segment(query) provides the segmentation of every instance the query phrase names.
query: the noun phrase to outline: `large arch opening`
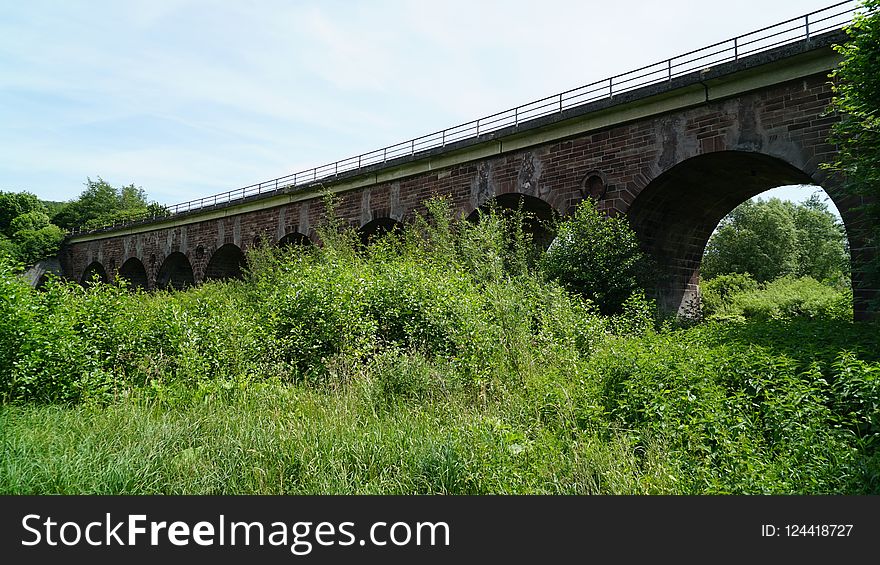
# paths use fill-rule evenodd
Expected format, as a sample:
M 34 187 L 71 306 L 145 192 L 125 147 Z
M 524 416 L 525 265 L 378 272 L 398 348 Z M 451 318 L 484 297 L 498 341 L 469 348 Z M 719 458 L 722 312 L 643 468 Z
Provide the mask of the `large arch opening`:
M 186 256 L 180 252 L 173 252 L 164 260 L 157 275 L 156 286 L 160 289 L 164 289 L 171 288 L 177 290 L 183 290 L 188 287 L 193 286 L 195 282 L 192 266 Z
M 506 193 L 494 197 L 475 210 L 467 217 L 468 221 L 477 222 L 480 216 L 494 210 L 503 214 L 511 214 L 522 211 L 522 230 L 529 235 L 537 248 L 544 251 L 550 246 L 556 236 L 552 226 L 559 216 L 555 209 L 547 202 L 537 197 L 516 193 Z
M 204 280 L 240 279 L 243 275 L 243 271 L 246 264 L 246 260 L 244 254 L 240 248 L 234 244 L 229 243 L 222 246 L 214 252 L 209 261 L 205 273 Z
M 392 233 L 401 233 L 403 229 L 402 223 L 391 218 L 385 217 L 374 219 L 362 226 L 358 231 L 361 241 L 365 246 L 387 234 Z
M 118 272 L 118 277 L 127 281 L 132 288 L 136 289 L 138 288 L 146 290 L 148 285 L 148 279 L 146 270 L 142 262 L 135 257 L 131 257 L 123 263 Z
M 723 218 L 742 203 L 773 188 L 795 185 L 811 185 L 806 190 L 819 188 L 807 174 L 781 159 L 758 153 L 735 151 L 724 151 L 692 157 L 676 165 L 653 180 L 637 197 L 628 211 L 628 216 L 645 249 L 656 259 L 662 271 L 657 290 L 658 303 L 664 310 L 685 315 L 699 307 L 700 266 L 708 240 Z M 845 225 L 847 221 L 846 208 L 836 201 Z
M 105 269 L 101 263 L 96 261 L 89 264 L 84 271 L 81 278 L 81 282 L 82 286 L 87 287 L 94 283 L 97 279 L 100 282 L 107 283 L 107 274 Z

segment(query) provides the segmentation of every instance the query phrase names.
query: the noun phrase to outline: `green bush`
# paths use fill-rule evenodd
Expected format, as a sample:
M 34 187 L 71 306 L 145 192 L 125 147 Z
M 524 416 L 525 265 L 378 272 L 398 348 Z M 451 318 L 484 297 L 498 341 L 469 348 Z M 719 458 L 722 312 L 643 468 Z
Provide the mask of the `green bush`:
M 31 265 L 44 258 L 55 256 L 64 238 L 64 232 L 53 223 L 39 229 L 24 229 L 16 232 L 13 236 L 12 242 L 15 244 L 18 258 L 23 263 Z
M 709 299 L 708 318 L 713 319 L 722 319 L 789 320 L 798 318 L 836 320 L 849 320 L 852 316 L 852 295 L 850 289 L 838 289 L 819 282 L 809 277 L 782 277 L 753 289 L 749 280 L 732 275 L 721 279 L 720 283 L 709 282 L 705 286 Z
M 601 413 L 609 430 L 625 429 L 645 443 L 660 441 L 682 461 L 676 481 L 682 492 L 705 493 L 753 493 L 867 491 L 876 490 L 878 484 L 863 482 L 870 472 L 870 448 L 856 449 L 847 409 L 862 396 L 876 400 L 876 389 L 863 376 L 855 381 L 838 368 L 828 377 L 818 365 L 804 365 L 772 348 L 746 344 L 711 344 L 703 340 L 714 331 L 712 326 L 611 342 L 594 356 L 585 368 L 587 379 L 601 383 Z M 849 390 L 846 400 L 835 400 L 835 390 Z M 829 386 L 829 377 L 850 384 Z M 858 375 L 866 375 L 866 367 L 858 367 Z M 859 414 L 865 414 L 867 406 L 858 406 Z
M 634 292 L 643 291 L 649 287 L 654 270 L 651 260 L 641 251 L 639 242 L 624 215 L 608 216 L 598 210 L 592 200 L 586 199 L 579 204 L 573 216 L 561 221 L 557 228 L 557 237 L 541 260 L 541 268 L 547 277 L 560 283 L 569 290 L 583 296 L 596 304 L 603 314 L 619 313 L 625 302 Z
M 403 232 L 363 246 L 353 232 L 337 224 L 323 233 L 324 246 L 252 251 L 245 280 L 209 283 L 183 292 L 146 292 L 99 283 L 87 288 L 54 280 L 41 291 L 31 289 L 8 258 L 0 261 L 0 417 L 7 442 L 0 442 L 0 490 L 19 492 L 113 492 L 678 493 L 880 493 L 880 456 L 877 451 L 880 338 L 876 325 L 856 324 L 846 318 L 848 295 L 807 279 L 782 279 L 763 286 L 742 275 L 706 282 L 718 306 L 709 321 L 685 329 L 655 326 L 653 302 L 637 291 L 624 298 L 616 315 L 602 316 L 592 301 L 535 272 L 503 235 L 506 221 L 489 214 L 480 224 L 460 224 L 441 201 Z M 79 404 L 64 409 L 37 404 Z
M 759 285 L 749 273 L 732 273 L 717 276 L 707 280 L 701 280 L 700 287 L 701 308 L 703 316 L 711 316 L 727 305 L 734 295 L 759 290 Z

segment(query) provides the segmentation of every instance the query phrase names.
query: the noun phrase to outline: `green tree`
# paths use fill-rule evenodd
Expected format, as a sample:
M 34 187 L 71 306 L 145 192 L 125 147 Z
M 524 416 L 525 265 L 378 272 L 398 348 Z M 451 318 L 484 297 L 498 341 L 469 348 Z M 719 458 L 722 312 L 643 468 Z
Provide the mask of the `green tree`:
M 16 218 L 24 214 L 35 211 L 45 212 L 45 207 L 36 195 L 26 191 L 18 192 L 6 192 L 0 191 L 0 233 L 8 237 L 12 235 L 11 223 Z
M 798 267 L 797 259 L 798 249 L 797 231 L 792 215 L 783 202 L 777 198 L 764 201 L 747 201 L 737 207 L 721 221 L 717 229 L 710 238 L 706 248 L 701 266 L 701 275 L 707 279 L 730 273 L 749 273 L 759 282 L 769 281 L 784 275 L 796 274 Z
M 846 236 L 841 223 L 816 193 L 806 203 L 798 204 L 773 198 L 768 200 L 749 200 L 739 206 L 723 219 L 707 244 L 701 267 L 701 277 L 708 280 L 724 274 L 749 273 L 759 282 L 768 282 L 783 276 L 808 276 L 821 281 L 839 283 L 848 278 L 849 259 Z
M 58 226 L 51 224 L 45 204 L 34 195 L 28 192 L 0 192 L 0 253 L 15 262 L 30 266 L 39 260 L 56 254 L 63 239 L 63 232 Z
M 40 210 L 33 210 L 18 216 L 11 221 L 9 230 L 13 235 L 17 232 L 24 230 L 38 230 L 50 225 L 49 216 Z
M 63 228 L 68 229 L 87 227 L 95 227 L 115 221 L 130 219 L 149 213 L 152 205 L 148 202 L 145 192 L 142 188 L 131 185 L 116 188 L 99 177 L 96 182 L 88 178 L 85 184 L 86 188 L 76 200 L 71 201 L 64 205 L 52 219 L 53 223 Z
M 863 0 L 858 14 L 846 29 L 848 41 L 834 47 L 844 58 L 832 75 L 834 94 L 830 109 L 838 112 L 841 119 L 833 127 L 830 141 L 838 146 L 837 159 L 827 167 L 844 175 L 844 189 L 853 195 L 864 199 L 866 203 L 864 210 L 868 217 L 864 225 L 865 232 L 862 236 L 866 244 L 876 249 L 880 248 L 880 143 L 880 0 Z M 880 287 L 880 253 L 875 253 L 865 266 L 866 283 L 874 288 Z
M 642 251 L 636 235 L 625 216 L 609 216 L 599 211 L 592 200 L 586 200 L 581 202 L 573 215 L 559 222 L 557 229 L 557 237 L 541 259 L 540 264 L 543 272 L 552 279 L 558 280 L 564 287 L 593 301 L 604 314 L 618 314 L 629 297 L 648 288 L 654 272 L 653 263 Z
M 819 281 L 830 282 L 848 282 L 850 263 L 847 235 L 843 225 L 839 218 L 829 210 L 827 204 L 822 201 L 817 191 L 810 199 L 800 205 L 788 204 L 792 212 L 798 239 L 798 269 L 796 273 L 800 277 L 809 276 Z
M 47 223 L 44 227 L 37 229 L 24 229 L 15 233 L 12 241 L 17 249 L 17 259 L 27 265 L 32 265 L 42 259 L 56 255 L 64 238 L 64 231 L 56 225 Z

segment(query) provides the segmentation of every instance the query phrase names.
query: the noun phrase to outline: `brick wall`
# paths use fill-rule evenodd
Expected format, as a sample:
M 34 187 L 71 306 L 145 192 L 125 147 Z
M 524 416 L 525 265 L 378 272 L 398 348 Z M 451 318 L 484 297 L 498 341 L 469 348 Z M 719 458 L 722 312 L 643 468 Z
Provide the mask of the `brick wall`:
M 671 309 L 680 308 L 695 297 L 699 263 L 707 239 L 720 219 L 740 202 L 767 189 L 784 184 L 813 183 L 822 185 L 835 201 L 847 226 L 855 258 L 866 252 L 857 228 L 860 219 L 853 202 L 841 196 L 838 183 L 819 167 L 834 156 L 835 147 L 826 142 L 834 118 L 822 115 L 832 95 L 825 73 L 724 100 L 710 101 L 695 107 L 547 143 L 390 182 L 360 188 L 339 195 L 337 214 L 356 228 L 382 217 L 406 222 L 423 209 L 423 201 L 435 195 L 447 196 L 463 217 L 495 197 L 510 193 L 526 194 L 546 202 L 559 214 L 566 215 L 586 196 L 599 199 L 600 207 L 608 212 L 628 214 L 647 249 L 657 257 L 668 275 L 658 286 L 664 304 Z M 104 265 L 111 280 L 125 260 L 135 256 L 146 268 L 149 288 L 154 288 L 163 260 L 174 251 L 182 252 L 191 264 L 196 283 L 204 279 L 206 266 L 215 250 L 230 242 L 246 252 L 259 240 L 277 241 L 290 233 L 301 233 L 313 238 L 326 210 L 319 196 L 312 199 L 259 211 L 139 234 L 72 244 L 61 258 L 66 273 L 77 280 L 94 260 Z M 858 308 L 874 291 L 856 288 Z

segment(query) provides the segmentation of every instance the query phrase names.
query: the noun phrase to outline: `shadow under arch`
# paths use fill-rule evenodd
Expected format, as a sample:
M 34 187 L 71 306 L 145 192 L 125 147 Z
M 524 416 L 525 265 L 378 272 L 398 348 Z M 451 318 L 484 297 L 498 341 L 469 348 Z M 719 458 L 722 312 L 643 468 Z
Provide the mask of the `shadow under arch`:
M 165 258 L 157 274 L 156 285 L 158 289 L 163 289 L 172 288 L 176 290 L 182 290 L 195 284 L 194 276 L 192 267 L 187 257 L 181 252 L 177 251 L 172 253 Z
M 83 287 L 87 287 L 93 284 L 96 275 L 100 282 L 106 283 L 108 279 L 106 270 L 100 262 L 95 261 L 90 263 L 83 272 L 80 283 Z
M 121 266 L 117 274 L 118 278 L 126 280 L 132 288 L 139 288 L 145 290 L 148 288 L 148 279 L 146 270 L 142 262 L 137 257 L 130 257 Z
M 403 224 L 395 219 L 386 217 L 376 218 L 365 224 L 357 230 L 362 244 L 366 245 L 387 234 L 392 233 L 401 233 L 403 229 Z
M 43 290 L 49 282 L 51 276 L 47 273 L 43 273 L 39 278 L 36 283 L 34 287 L 37 290 Z
M 637 196 L 626 213 L 645 250 L 655 258 L 663 273 L 657 288 L 658 305 L 670 313 L 685 314 L 699 306 L 699 268 L 708 239 L 721 220 L 739 204 L 772 188 L 789 185 L 817 185 L 807 173 L 779 158 L 759 153 L 739 151 L 722 151 L 692 157 L 677 164 L 650 182 Z M 826 189 L 847 225 L 848 207 Z
M 551 227 L 559 218 L 559 214 L 549 203 L 538 197 L 517 193 L 505 193 L 492 198 L 468 215 L 467 220 L 473 222 L 478 221 L 480 216 L 489 212 L 493 209 L 502 213 L 514 213 L 520 209 L 523 214 L 523 230 L 530 235 L 535 245 L 544 252 L 549 247 L 557 235 Z
M 307 236 L 299 232 L 292 232 L 287 234 L 278 240 L 278 246 L 281 247 L 304 245 L 312 245 L 311 239 Z
M 204 281 L 212 280 L 237 279 L 242 278 L 244 269 L 246 265 L 245 255 L 239 247 L 232 243 L 227 243 L 220 247 L 212 254 L 205 271 Z

